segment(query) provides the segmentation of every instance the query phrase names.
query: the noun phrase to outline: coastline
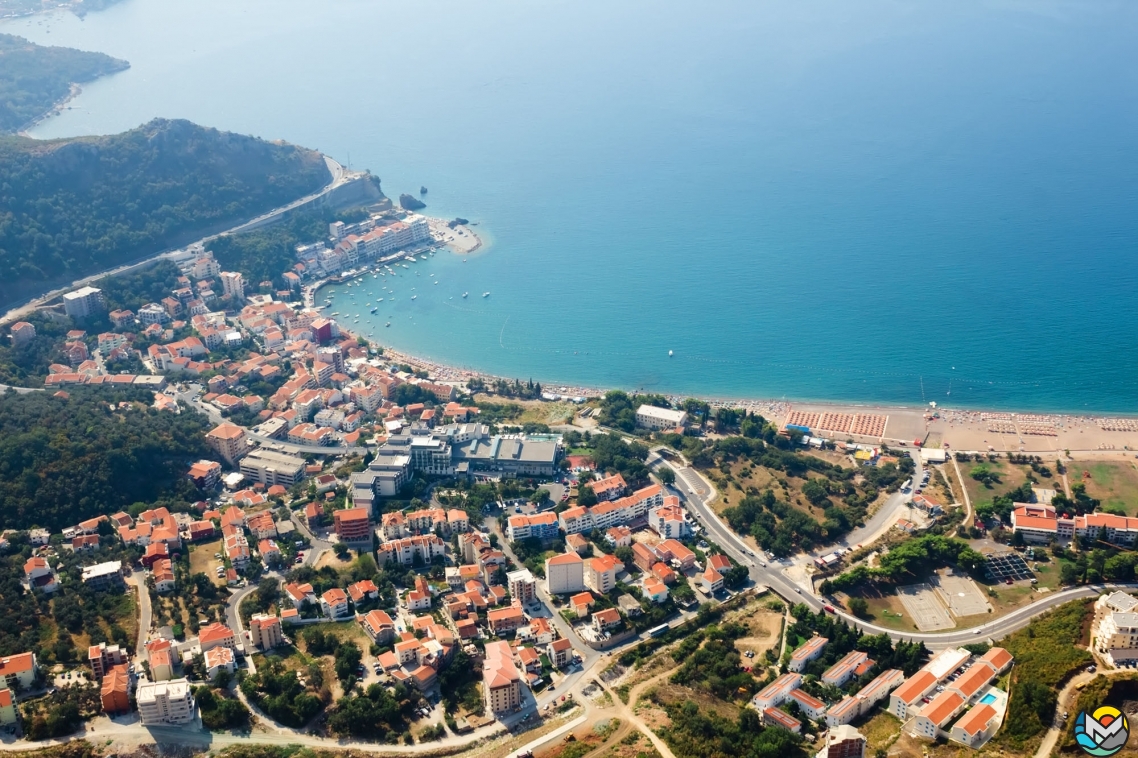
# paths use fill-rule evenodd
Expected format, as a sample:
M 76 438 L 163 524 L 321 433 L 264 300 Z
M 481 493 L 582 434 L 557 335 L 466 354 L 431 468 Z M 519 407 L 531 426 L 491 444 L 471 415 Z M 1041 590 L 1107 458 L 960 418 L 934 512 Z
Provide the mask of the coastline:
M 849 439 L 860 443 L 941 449 L 951 452 L 983 453 L 988 452 L 1033 454 L 1046 458 L 1085 456 L 1116 458 L 1138 458 L 1138 416 L 1107 414 L 993 410 L 963 407 L 892 405 L 882 403 L 778 398 L 731 398 L 661 393 L 676 405 L 689 397 L 709 403 L 713 408 L 742 408 L 779 425 L 785 424 L 791 412 L 885 417 L 883 430 L 878 438 L 849 433 L 826 435 L 841 442 Z M 446 383 L 463 384 L 474 377 L 487 382 L 514 380 L 486 372 L 461 368 L 383 345 L 379 340 L 343 330 L 354 337 L 363 337 L 371 346 L 382 349 L 384 359 L 429 372 L 433 378 Z M 624 389 L 561 385 L 542 381 L 544 389 L 564 401 L 597 399 L 612 389 Z

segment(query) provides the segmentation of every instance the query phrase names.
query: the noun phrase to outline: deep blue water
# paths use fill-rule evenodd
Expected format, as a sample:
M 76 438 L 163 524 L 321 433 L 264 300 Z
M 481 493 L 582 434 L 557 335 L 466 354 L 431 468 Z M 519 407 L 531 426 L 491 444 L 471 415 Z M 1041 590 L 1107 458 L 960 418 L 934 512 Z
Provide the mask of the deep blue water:
M 120 131 L 160 115 L 312 146 L 378 174 L 390 196 L 428 186 L 429 213 L 478 220 L 493 244 L 467 262 L 441 255 L 420 265 L 442 281 L 376 315 L 376 334 L 399 349 L 522 379 L 722 396 L 775 397 L 1068 410 L 1138 410 L 1138 265 L 1138 4 L 1131 2 L 799 1 L 512 0 L 395 2 L 266 0 L 126 0 L 84 20 L 64 15 L 5 23 L 0 29 L 44 42 L 104 51 L 131 61 L 133 69 L 89 86 L 70 111 L 37 129 L 41 137 Z

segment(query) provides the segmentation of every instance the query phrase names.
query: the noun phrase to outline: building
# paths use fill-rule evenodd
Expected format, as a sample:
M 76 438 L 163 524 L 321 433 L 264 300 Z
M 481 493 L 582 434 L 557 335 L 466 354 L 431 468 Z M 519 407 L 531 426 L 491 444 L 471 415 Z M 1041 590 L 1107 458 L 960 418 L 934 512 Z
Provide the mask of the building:
M 761 716 L 763 724 L 770 727 L 780 727 L 788 730 L 796 734 L 801 732 L 801 722 L 779 709 L 774 707 L 763 709 Z
M 507 586 L 510 594 L 514 601 L 526 605 L 536 601 L 536 581 L 529 569 L 520 569 L 515 571 L 507 573 Z
M 841 725 L 828 731 L 826 741 L 821 750 L 816 754 L 816 758 L 865 758 L 866 738 L 854 728 L 847 725 Z
M 365 631 L 376 645 L 389 645 L 395 638 L 395 628 L 391 617 L 385 612 L 381 610 L 373 610 L 358 619 Z
M 571 663 L 573 659 L 573 649 L 572 644 L 568 639 L 562 638 L 550 642 L 547 646 L 547 653 L 550 660 L 555 668 L 563 668 Z
M 275 451 L 255 448 L 241 459 L 240 470 L 243 475 L 252 481 L 261 483 L 267 486 L 280 485 L 286 487 L 291 487 L 305 478 L 305 459 Z
M 991 705 L 982 704 L 975 707 L 952 726 L 948 739 L 971 748 L 977 748 L 981 746 L 991 738 L 1000 725 L 999 713 Z
M 949 690 L 945 690 L 932 699 L 917 715 L 912 726 L 912 732 L 917 736 L 934 740 L 943 735 L 946 725 L 960 713 L 966 705 L 966 701 L 956 692 Z
M 641 405 L 636 412 L 636 422 L 637 426 L 653 429 L 672 429 L 685 426 L 687 422 L 688 416 L 686 412 L 647 405 Z
M 824 702 L 816 698 L 801 690 L 796 688 L 788 693 L 787 699 L 796 703 L 800 709 L 802 713 L 812 720 L 818 720 L 825 714 L 827 707 Z
M 130 709 L 130 676 L 128 666 L 125 662 L 113 666 L 107 670 L 102 678 L 100 690 L 101 707 L 104 713 L 112 716 L 127 713 Z
M 334 531 L 342 542 L 351 544 L 372 543 L 372 526 L 368 510 L 360 507 L 338 510 L 333 513 Z
M 914 711 L 920 709 L 923 698 L 931 692 L 938 685 L 938 679 L 930 672 L 922 669 L 909 678 L 891 694 L 890 699 L 889 711 L 902 722 L 907 721 Z
M 510 516 L 507 523 L 507 534 L 510 542 L 517 542 L 531 538 L 546 541 L 556 539 L 559 535 L 559 524 L 557 515 L 551 512 L 545 512 L 532 515 L 521 514 Z
M 21 321 L 13 325 L 10 330 L 11 339 L 14 347 L 20 347 L 29 343 L 36 337 L 36 331 L 34 326 L 30 323 Z
M 423 563 L 430 563 L 435 556 L 446 556 L 446 544 L 438 535 L 431 534 L 387 541 L 380 545 L 377 551 L 377 561 L 381 566 L 388 562 L 397 563 L 406 566 L 413 566 L 417 560 Z
M 87 286 L 66 294 L 63 297 L 64 310 L 67 315 L 75 319 L 83 319 L 102 312 L 106 310 L 106 306 L 102 291 L 97 288 Z
M 780 676 L 752 698 L 751 706 L 761 712 L 769 708 L 779 705 L 788 697 L 790 692 L 798 688 L 802 682 L 802 675 L 796 672 L 789 672 Z
M 0 659 L 0 675 L 6 687 L 11 690 L 26 690 L 32 687 L 38 670 L 35 653 L 27 652 L 6 657 Z
M 143 683 L 138 686 L 136 693 L 136 700 L 142 725 L 163 724 L 187 724 L 193 720 L 196 706 L 188 681 L 183 678 L 174 680 L 151 683 Z
M 788 664 L 788 670 L 792 672 L 799 672 L 803 671 L 808 663 L 820 657 L 825 647 L 828 643 L 828 639 L 816 636 L 806 642 L 794 651 Z
M 201 460 L 192 465 L 188 472 L 188 477 L 198 489 L 205 490 L 210 490 L 217 486 L 220 481 L 221 471 L 221 465 L 215 461 Z
M 206 436 L 206 441 L 229 465 L 236 465 L 238 460 L 245 456 L 249 449 L 249 445 L 244 429 L 231 423 L 222 423 L 209 432 Z
M 205 652 L 204 657 L 205 666 L 208 679 L 213 680 L 220 672 L 224 671 L 232 676 L 236 668 L 234 651 L 227 647 L 215 647 Z
M 678 504 L 678 499 L 673 496 L 665 497 L 666 505 L 649 512 L 649 526 L 664 539 L 681 539 L 691 534 L 690 526 L 683 510 Z M 675 499 L 675 503 L 666 502 Z
M 600 594 L 606 594 L 615 588 L 617 575 L 624 570 L 624 564 L 613 555 L 606 554 L 585 561 L 584 581 L 585 586 Z
M 321 597 L 320 602 L 322 610 L 325 616 L 335 620 L 341 619 L 349 615 L 349 609 L 348 598 L 345 592 L 338 588 L 332 588 L 325 592 Z
M 569 552 L 548 558 L 545 567 L 548 590 L 550 594 L 568 594 L 581 592 L 585 589 L 584 578 L 584 561 L 576 552 Z
M 248 632 L 252 646 L 262 651 L 277 647 L 284 643 L 280 619 L 276 616 L 265 614 L 255 614 L 250 619 Z
M 203 654 L 216 647 L 227 647 L 236 650 L 236 637 L 233 631 L 227 626 L 218 622 L 214 622 L 199 629 L 199 646 Z
M 245 287 L 242 274 L 236 272 L 220 272 L 218 276 L 222 284 L 223 297 L 230 298 L 236 302 L 244 301 L 245 295 Z
M 494 634 L 499 635 L 509 632 L 515 631 L 525 623 L 524 613 L 519 605 L 511 605 L 506 607 L 489 611 L 486 617 L 489 628 Z
M 854 650 L 848 654 L 822 674 L 821 681 L 825 684 L 837 687 L 843 687 L 849 680 L 855 676 L 858 670 L 867 671 L 873 664 L 866 653 Z
M 513 656 L 508 643 L 504 641 L 495 641 L 485 645 L 485 658 L 483 664 L 483 678 L 487 704 L 492 712 L 496 714 L 508 713 L 522 704 L 521 678 L 513 660 Z
M 611 501 L 617 499 L 623 495 L 627 489 L 627 485 L 622 475 L 618 473 L 611 476 L 593 481 L 587 485 L 593 492 L 599 501 Z
M 0 726 L 8 726 L 16 724 L 18 719 L 13 696 L 11 690 L 4 688 L 0 688 Z
M 99 681 L 104 677 L 105 673 L 115 666 L 128 663 L 128 653 L 117 645 L 109 646 L 105 643 L 89 646 L 88 662 L 91 667 L 94 679 Z
M 110 561 L 82 568 L 81 573 L 83 582 L 94 589 L 107 589 L 123 586 L 122 561 Z

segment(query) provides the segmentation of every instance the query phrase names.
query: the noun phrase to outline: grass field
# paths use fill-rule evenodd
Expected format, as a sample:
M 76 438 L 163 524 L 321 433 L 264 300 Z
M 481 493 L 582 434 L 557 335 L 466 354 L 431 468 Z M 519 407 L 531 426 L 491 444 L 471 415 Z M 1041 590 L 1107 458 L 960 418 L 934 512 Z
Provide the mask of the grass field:
M 966 462 L 959 463 L 964 486 L 967 490 L 974 508 L 980 503 L 991 502 L 996 495 L 1001 494 L 1018 487 L 1027 481 L 1024 467 L 1012 464 L 1005 460 L 997 459 L 996 461 Z M 994 483 L 990 489 L 980 482 L 972 478 L 971 474 L 978 466 L 985 466 L 1000 478 L 1000 482 Z
M 222 541 L 218 540 L 213 542 L 191 545 L 189 549 L 190 573 L 203 573 L 212 581 L 219 586 L 225 585 L 225 579 L 216 577 L 216 569 L 224 564 L 213 556 L 222 550 Z
M 1131 516 L 1138 514 L 1138 468 L 1131 461 L 1072 461 L 1068 467 L 1068 478 L 1070 483 L 1074 484 L 1081 481 L 1085 484 L 1088 495 L 1101 501 L 1103 507 L 1111 506 L 1124 509 Z M 1083 477 L 1084 472 L 1089 473 L 1090 477 Z

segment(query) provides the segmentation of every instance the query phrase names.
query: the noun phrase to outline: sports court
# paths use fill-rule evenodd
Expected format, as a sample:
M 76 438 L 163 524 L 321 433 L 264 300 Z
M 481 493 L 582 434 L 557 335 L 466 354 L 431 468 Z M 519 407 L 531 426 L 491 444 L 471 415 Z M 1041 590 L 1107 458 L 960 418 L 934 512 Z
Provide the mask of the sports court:
M 942 604 L 932 586 L 926 583 L 898 587 L 897 593 L 902 603 L 913 619 L 914 623 L 920 631 L 929 632 L 955 628 L 956 625 Z
M 936 576 L 932 582 L 949 610 L 957 617 L 984 614 L 989 613 L 989 604 L 979 589 L 969 578 L 958 576 Z

